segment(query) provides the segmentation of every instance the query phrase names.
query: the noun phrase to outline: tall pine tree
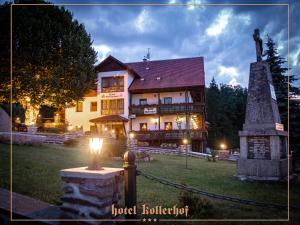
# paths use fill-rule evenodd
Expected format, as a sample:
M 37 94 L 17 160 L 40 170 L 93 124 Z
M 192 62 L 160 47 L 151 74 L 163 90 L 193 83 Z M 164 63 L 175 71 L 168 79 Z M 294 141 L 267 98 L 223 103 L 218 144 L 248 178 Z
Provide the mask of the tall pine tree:
M 289 86 L 288 76 L 285 75 L 288 69 L 284 65 L 286 62 L 278 53 L 277 47 L 271 37 L 268 36 L 268 39 L 266 44 L 267 48 L 263 54 L 267 56 L 266 60 L 267 61 L 270 67 L 270 71 L 272 75 L 273 82 L 277 100 L 278 107 L 280 115 L 281 121 L 284 125 L 285 129 L 287 129 L 288 119 L 288 84 Z

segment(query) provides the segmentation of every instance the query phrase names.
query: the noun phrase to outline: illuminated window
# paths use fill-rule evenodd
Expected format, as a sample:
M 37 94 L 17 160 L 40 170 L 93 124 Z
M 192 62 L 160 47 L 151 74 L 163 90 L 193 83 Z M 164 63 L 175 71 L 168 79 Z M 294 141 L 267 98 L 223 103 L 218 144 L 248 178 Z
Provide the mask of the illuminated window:
M 90 112 L 94 112 L 97 111 L 97 102 L 95 101 L 93 102 L 91 102 L 90 105 Z
M 76 112 L 83 112 L 83 102 L 77 102 L 76 107 Z
M 147 131 L 147 123 L 140 123 L 140 131 Z
M 165 122 L 165 130 L 172 130 L 172 122 Z
M 106 77 L 102 78 L 102 92 L 123 92 L 124 90 L 124 77 Z
M 110 99 L 108 100 L 101 100 L 101 114 L 104 115 L 117 115 L 124 114 L 124 99 Z

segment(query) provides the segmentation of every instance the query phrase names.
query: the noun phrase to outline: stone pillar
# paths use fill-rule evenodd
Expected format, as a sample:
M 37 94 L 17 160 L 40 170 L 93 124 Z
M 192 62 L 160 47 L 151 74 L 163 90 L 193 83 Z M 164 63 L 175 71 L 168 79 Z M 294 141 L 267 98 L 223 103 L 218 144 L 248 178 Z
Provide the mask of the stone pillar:
M 64 183 L 63 188 L 64 195 L 63 195 L 61 208 L 64 213 L 63 218 L 80 219 L 86 219 L 90 220 L 95 219 L 113 219 L 112 212 L 111 212 L 113 203 L 116 207 L 120 207 L 120 202 L 123 191 L 123 169 L 119 168 L 103 168 L 103 170 L 88 170 L 87 167 L 78 167 L 80 168 L 65 169 L 60 172 L 61 177 Z M 102 224 L 98 221 L 90 221 L 91 224 Z
M 251 63 L 250 70 L 245 122 L 243 126 L 243 130 L 239 132 L 240 140 L 240 158 L 237 163 L 237 176 L 242 179 L 265 180 L 279 180 L 288 177 L 288 158 L 286 142 L 287 140 L 287 132 L 283 130 L 283 126 L 281 123 L 271 74 L 269 66 L 267 62 L 261 61 L 255 63 Z

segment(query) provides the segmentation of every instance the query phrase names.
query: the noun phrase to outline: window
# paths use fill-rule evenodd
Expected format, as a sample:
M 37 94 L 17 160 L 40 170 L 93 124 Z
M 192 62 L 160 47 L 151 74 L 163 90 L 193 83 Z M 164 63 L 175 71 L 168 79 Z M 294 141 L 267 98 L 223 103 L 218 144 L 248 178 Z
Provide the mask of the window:
M 102 92 L 123 92 L 124 90 L 124 77 L 106 77 L 102 78 Z
M 140 131 L 147 131 L 147 123 L 140 123 Z
M 83 112 L 83 102 L 77 102 L 76 107 L 76 112 Z
M 172 104 L 172 97 L 164 97 L 164 104 Z
M 172 130 L 172 122 L 165 122 L 165 130 Z
M 108 100 L 101 100 L 101 114 L 104 115 L 115 115 L 124 114 L 124 99 L 110 99 Z
M 95 101 L 93 102 L 91 102 L 90 105 L 90 112 L 94 112 L 97 111 L 97 102 Z
M 142 105 L 147 105 L 147 99 L 139 99 L 139 104 Z

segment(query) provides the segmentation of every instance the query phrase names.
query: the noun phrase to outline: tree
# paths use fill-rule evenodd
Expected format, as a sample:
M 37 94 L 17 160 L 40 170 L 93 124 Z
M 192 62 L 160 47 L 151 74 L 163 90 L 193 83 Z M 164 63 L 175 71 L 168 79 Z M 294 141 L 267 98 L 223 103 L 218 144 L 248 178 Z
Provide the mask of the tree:
M 92 47 L 91 37 L 86 33 L 84 25 L 73 19 L 72 14 L 63 7 L 54 6 L 48 3 L 50 5 L 36 6 L 27 6 L 25 5 L 13 6 L 12 25 L 12 50 L 13 94 L 12 102 L 22 102 L 27 113 L 29 108 L 38 110 L 41 105 L 46 105 L 58 108 L 63 107 L 67 104 L 72 104 L 76 101 L 81 100 L 84 95 L 95 85 L 96 79 L 96 75 L 94 69 L 94 65 L 96 61 L 96 53 Z M 1 57 L 5 60 L 0 64 L 1 80 L 1 101 L 9 101 L 9 64 L 10 38 L 9 25 L 10 17 L 10 5 L 6 3 L 0 6 L 1 19 L 0 20 L 0 26 L 4 34 L 1 39 Z M 25 1 L 27 0 L 19 0 L 14 2 L 17 3 L 47 3 L 39 0 Z
M 207 118 L 208 123 L 209 121 L 208 134 L 208 146 L 212 148 L 215 148 L 215 142 L 219 137 L 220 136 L 218 132 L 218 116 L 217 114 L 219 106 L 218 105 L 218 101 L 220 94 L 220 92 L 217 84 L 214 78 L 213 78 L 210 84 L 209 88 L 206 89 L 206 98 Z
M 213 78 L 210 85 L 206 90 L 207 119 L 209 123 L 208 136 L 208 146 L 215 149 L 220 149 L 220 142 L 225 142 L 228 148 L 236 148 L 239 146 L 239 142 L 238 131 L 242 130 L 243 122 L 244 124 L 246 106 L 247 94 L 247 89 L 237 86 L 234 87 L 229 85 L 221 84 L 220 89 Z
M 288 68 L 287 68 L 283 66 L 286 62 L 281 56 L 279 56 L 277 48 L 274 42 L 271 37 L 268 36 L 267 42 L 266 44 L 267 48 L 264 53 L 267 57 L 266 61 L 269 64 L 275 91 L 279 111 L 280 115 L 281 121 L 284 125 L 286 129 L 287 128 L 288 120 L 288 89 L 290 84 L 290 88 L 291 87 L 291 83 L 295 80 L 293 76 L 289 77 L 284 74 L 287 72 Z
M 289 107 L 290 105 L 290 112 L 289 116 L 290 130 L 289 135 L 290 145 L 290 149 L 293 153 L 294 159 L 295 159 L 295 156 L 300 157 L 300 141 L 299 143 L 300 137 L 300 125 L 299 127 L 300 121 L 300 98 L 299 100 L 300 92 L 300 87 L 293 87 L 292 89 L 292 93 L 290 96 Z M 299 97 L 297 98 L 293 98 L 292 94 Z M 292 162 L 295 163 L 295 160 Z
M 289 97 L 292 92 L 297 93 L 297 88 L 293 86 L 293 82 L 296 80 L 294 75 L 286 75 L 288 68 L 283 66 L 286 61 L 279 55 L 277 50 L 276 45 L 272 39 L 268 35 L 268 39 L 266 44 L 267 48 L 265 54 L 267 57 L 266 61 L 269 63 L 275 90 L 279 112 L 280 114 L 281 121 L 284 125 L 285 129 L 289 128 L 288 127 L 288 118 L 289 120 L 290 150 L 297 151 L 297 154 L 299 154 L 299 146 L 298 142 L 300 137 L 299 130 L 300 113 L 299 106 L 299 102 L 295 101 L 289 101 Z M 289 110 L 287 109 L 289 105 Z M 287 115 L 289 111 L 289 116 Z M 288 92 L 290 89 L 290 93 Z

